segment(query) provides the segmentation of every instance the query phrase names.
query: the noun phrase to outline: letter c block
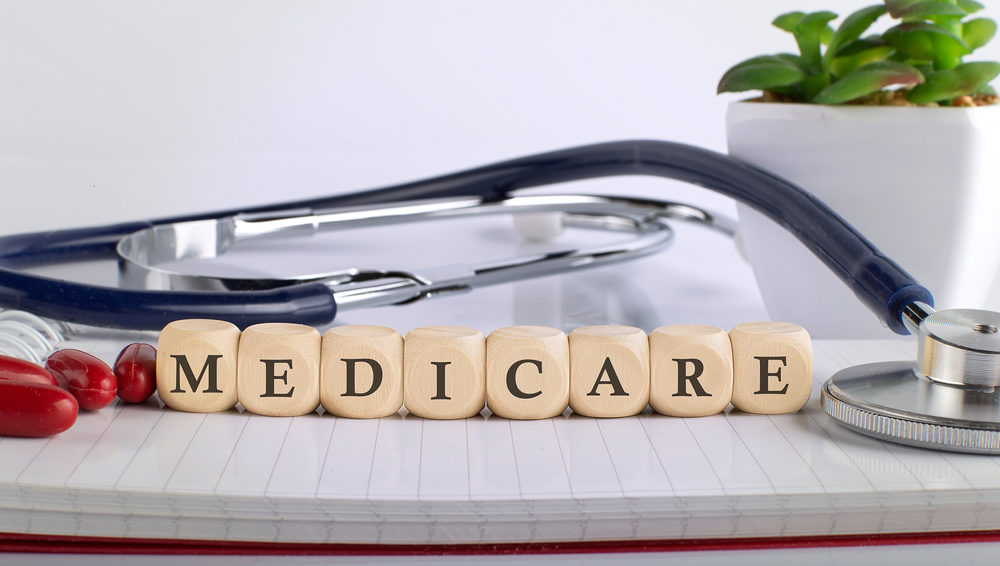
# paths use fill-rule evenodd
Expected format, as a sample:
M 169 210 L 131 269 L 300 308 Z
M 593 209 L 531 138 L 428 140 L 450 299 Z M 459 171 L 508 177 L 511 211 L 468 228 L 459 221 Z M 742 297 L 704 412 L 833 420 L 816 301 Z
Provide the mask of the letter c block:
M 729 336 L 723 329 L 711 326 L 679 324 L 659 327 L 650 334 L 651 383 L 650 404 L 657 413 L 680 417 L 697 417 L 717 414 L 728 406 L 732 397 L 733 381 L 733 363 Z
M 811 340 L 807 331 L 799 325 L 782 322 L 755 322 L 736 325 L 729 333 L 732 347 L 734 370 L 734 378 L 732 404 L 738 409 L 749 413 L 762 414 L 778 414 L 795 412 L 802 408 L 809 399 L 812 386 L 812 353 Z
M 156 359 L 157 389 L 160 399 L 171 408 L 184 411 L 205 413 L 227 411 L 237 404 L 237 359 L 240 336 L 239 328 L 229 322 L 206 319 L 186 319 L 174 321 L 166 325 L 159 334 Z
M 245 328 L 240 340 L 238 363 L 238 394 L 240 402 L 246 410 L 256 414 L 270 416 L 297 416 L 307 414 L 315 410 L 319 404 L 319 372 L 321 349 L 321 338 L 319 332 L 311 327 L 299 324 L 281 323 L 262 323 Z
M 472 328 L 456 326 L 435 326 L 412 329 L 406 336 L 404 342 L 404 362 L 403 387 L 404 403 L 408 411 L 415 416 L 434 419 L 463 419 L 479 414 L 485 405 L 486 392 L 485 379 L 485 339 L 480 331 Z
M 403 337 L 394 329 L 380 326 L 358 325 L 332 327 L 326 331 L 322 339 L 320 390 L 320 401 L 326 411 L 333 415 L 351 418 L 380 418 L 397 413 L 403 402 Z
M 558 329 L 539 326 L 512 326 L 495 330 L 487 338 L 486 344 L 487 352 L 486 386 L 488 406 L 495 415 L 511 419 L 540 419 L 549 418 L 562 414 L 568 405 L 569 395 L 569 349 L 566 335 Z
M 649 400 L 649 347 L 647 335 L 641 329 L 627 326 L 606 325 L 579 327 L 569 334 L 570 360 L 570 405 L 574 412 L 584 416 L 597 417 L 623 417 L 637 414 L 644 410 Z

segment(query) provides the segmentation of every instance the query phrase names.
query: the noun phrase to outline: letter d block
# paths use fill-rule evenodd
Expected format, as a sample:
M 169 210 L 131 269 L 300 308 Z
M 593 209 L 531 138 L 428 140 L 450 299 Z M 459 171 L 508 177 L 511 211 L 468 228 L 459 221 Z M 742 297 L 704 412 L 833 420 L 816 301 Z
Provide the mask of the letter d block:
M 160 333 L 157 346 L 157 389 L 160 399 L 168 406 L 174 409 L 191 412 L 217 412 L 229 410 L 237 404 L 237 357 L 241 331 L 234 325 L 224 321 L 204 319 L 187 319 L 172 322 L 166 325 Z
M 477 329 L 455 326 L 436 326 L 412 329 L 406 336 L 404 342 L 404 360 L 403 387 L 404 403 L 408 411 L 415 416 L 434 419 L 457 419 L 466 418 L 479 414 L 485 405 L 486 390 L 485 383 L 485 338 Z
M 776 414 L 796 412 L 803 407 L 809 398 L 812 385 L 812 352 L 810 336 L 804 328 L 795 324 L 779 322 L 757 322 L 736 325 L 730 332 L 734 366 L 734 382 L 732 404 L 738 409 L 749 413 L 764 414 Z
M 711 326 L 693 325 L 670 325 L 657 328 L 650 335 L 651 383 L 650 404 L 655 411 L 661 414 L 680 417 L 697 417 L 717 414 L 728 406 L 732 397 L 733 381 L 733 362 L 729 336 L 723 329 Z
M 351 325 L 330 328 L 323 336 L 322 347 L 320 389 L 320 400 L 325 410 L 333 415 L 351 418 L 379 418 L 397 413 L 403 402 L 403 337 L 393 329 L 379 326 Z
M 487 337 L 487 369 L 486 386 L 488 406 L 495 415 L 511 419 L 544 419 L 562 414 L 568 405 L 569 391 L 569 349 L 566 335 L 558 329 L 538 326 L 514 326 L 495 330 Z
M 262 323 L 245 328 L 240 341 L 238 364 L 238 388 L 239 400 L 245 409 L 253 413 L 268 416 L 295 416 L 307 414 L 315 410 L 319 404 L 319 371 L 321 351 L 321 336 L 315 329 L 305 325 L 285 323 Z
M 649 400 L 649 348 L 647 336 L 640 328 L 608 325 L 576 328 L 569 336 L 570 358 L 570 407 L 580 415 L 594 417 L 623 417 L 638 414 L 645 408 Z

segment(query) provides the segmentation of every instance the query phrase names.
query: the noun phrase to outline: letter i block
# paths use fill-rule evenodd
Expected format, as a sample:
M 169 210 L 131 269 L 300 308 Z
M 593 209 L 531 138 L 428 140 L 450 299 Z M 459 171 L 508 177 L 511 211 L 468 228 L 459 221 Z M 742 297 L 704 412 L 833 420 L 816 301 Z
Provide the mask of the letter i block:
M 240 341 L 238 364 L 238 399 L 245 409 L 253 413 L 268 416 L 295 416 L 307 414 L 315 410 L 319 403 L 319 372 L 321 349 L 321 336 L 315 329 L 306 325 L 283 323 L 262 323 L 245 328 Z
M 415 416 L 436 419 L 457 419 L 466 418 L 479 414 L 485 405 L 486 390 L 485 383 L 485 338 L 477 329 L 455 326 L 435 326 L 412 329 L 406 336 L 404 342 L 404 360 L 403 387 L 404 403 L 408 411 Z
M 650 404 L 655 411 L 661 414 L 680 417 L 697 417 L 717 414 L 728 406 L 732 397 L 733 381 L 732 353 L 728 334 L 720 328 L 700 325 L 670 325 L 657 328 L 649 335 L 651 368 Z
M 498 416 L 513 419 L 544 419 L 562 414 L 568 405 L 569 395 L 569 349 L 566 335 L 558 329 L 538 326 L 514 326 L 495 330 L 487 337 L 486 346 L 487 357 L 486 382 L 487 402 L 491 411 Z
M 325 410 L 333 415 L 351 418 L 378 418 L 387 416 L 398 412 L 403 402 L 403 337 L 393 329 L 379 326 L 352 325 L 329 328 L 323 336 L 322 345 L 320 388 L 320 400 Z
M 569 336 L 570 358 L 570 407 L 580 415 L 594 417 L 623 417 L 637 414 L 645 408 L 649 400 L 649 348 L 647 335 L 640 329 L 633 327 L 608 325 L 576 328 Z
M 774 322 L 757 322 L 736 325 L 730 332 L 734 366 L 734 381 L 732 403 L 738 409 L 746 412 L 760 414 L 776 414 L 796 412 L 803 407 L 809 398 L 812 385 L 812 352 L 810 336 L 805 329 L 792 323 Z
M 160 399 L 168 406 L 174 409 L 191 412 L 220 412 L 233 408 L 237 402 L 237 357 L 241 331 L 234 325 L 224 321 L 204 319 L 187 319 L 170 322 L 162 330 L 158 338 L 156 362 L 157 366 L 157 388 Z

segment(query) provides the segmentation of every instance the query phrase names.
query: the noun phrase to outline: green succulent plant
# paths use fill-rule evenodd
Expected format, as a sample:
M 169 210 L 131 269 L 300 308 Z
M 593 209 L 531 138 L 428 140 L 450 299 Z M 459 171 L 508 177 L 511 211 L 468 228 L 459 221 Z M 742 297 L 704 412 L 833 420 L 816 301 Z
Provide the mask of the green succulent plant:
M 843 104 L 885 90 L 902 89 L 910 103 L 949 105 L 959 96 L 996 96 L 988 83 L 1000 73 L 1000 62 L 964 62 L 963 58 L 990 41 L 997 31 L 997 22 L 987 18 L 969 18 L 984 6 L 972 0 L 885 0 L 884 4 L 868 6 L 848 15 L 835 30 L 830 24 L 839 15 L 828 11 L 808 13 L 792 12 L 778 16 L 771 24 L 794 35 L 799 52 L 753 57 L 730 68 L 719 82 L 718 93 L 757 90 L 773 93 L 784 100 L 832 105 Z M 863 35 L 885 13 L 899 23 L 880 34 Z

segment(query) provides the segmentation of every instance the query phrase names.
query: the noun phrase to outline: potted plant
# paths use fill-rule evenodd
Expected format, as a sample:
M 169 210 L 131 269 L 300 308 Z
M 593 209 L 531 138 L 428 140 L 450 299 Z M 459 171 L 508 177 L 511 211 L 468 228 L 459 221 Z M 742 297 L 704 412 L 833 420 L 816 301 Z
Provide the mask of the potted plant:
M 884 4 L 862 8 L 831 27 L 837 15 L 830 12 L 790 13 L 779 16 L 772 24 L 793 35 L 800 52 L 754 57 L 729 68 L 719 83 L 719 92 L 763 91 L 759 99 L 731 103 L 727 115 L 727 142 L 732 155 L 783 176 L 819 197 L 935 293 L 937 307 L 985 307 L 1000 264 L 1000 166 L 1000 106 L 989 82 L 1000 73 L 1000 63 L 964 61 L 975 50 L 992 39 L 998 25 L 992 20 L 973 15 L 983 6 L 970 0 L 886 0 Z M 886 337 L 890 335 L 807 250 L 781 229 L 748 207 L 739 206 L 742 245 L 753 268 L 770 315 L 775 319 L 799 321 L 818 337 Z M 868 33 L 874 23 L 887 16 L 891 26 L 881 33 Z

